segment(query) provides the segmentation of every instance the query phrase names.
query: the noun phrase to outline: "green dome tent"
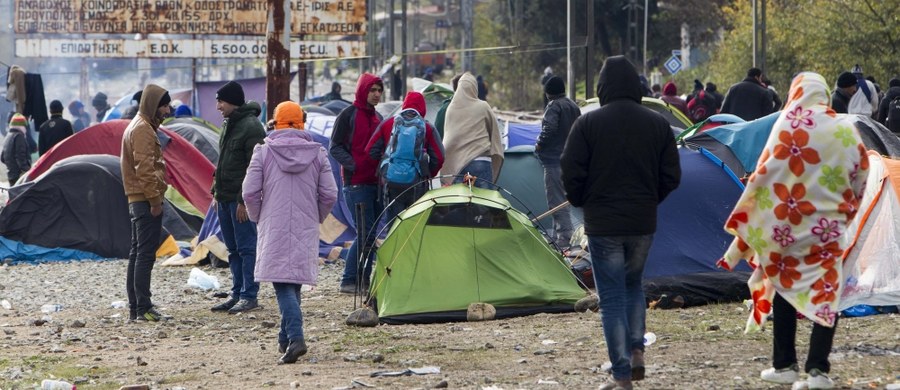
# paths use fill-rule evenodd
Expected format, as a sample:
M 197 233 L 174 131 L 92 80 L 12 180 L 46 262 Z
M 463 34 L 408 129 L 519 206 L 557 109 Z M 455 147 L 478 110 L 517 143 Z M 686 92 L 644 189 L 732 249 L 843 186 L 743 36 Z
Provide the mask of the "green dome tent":
M 546 240 L 523 213 L 511 207 L 509 202 L 496 191 L 468 187 L 463 183 L 430 191 L 398 216 L 378 252 L 371 287 L 380 321 L 387 323 L 419 323 L 453 321 L 465 321 L 467 308 L 472 303 L 488 303 L 496 307 L 496 319 L 545 312 L 572 312 L 575 301 L 586 296 L 560 254 L 550 247 Z

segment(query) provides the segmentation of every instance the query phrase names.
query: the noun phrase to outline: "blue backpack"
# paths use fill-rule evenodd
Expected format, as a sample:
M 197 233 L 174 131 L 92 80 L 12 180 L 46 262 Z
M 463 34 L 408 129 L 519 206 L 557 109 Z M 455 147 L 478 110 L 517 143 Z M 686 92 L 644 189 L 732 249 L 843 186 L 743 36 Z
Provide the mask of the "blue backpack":
M 383 181 L 390 186 L 409 186 L 418 182 L 423 178 L 421 164 L 424 154 L 426 124 L 420 114 L 414 109 L 405 109 L 395 116 L 391 136 L 384 155 L 379 167 Z

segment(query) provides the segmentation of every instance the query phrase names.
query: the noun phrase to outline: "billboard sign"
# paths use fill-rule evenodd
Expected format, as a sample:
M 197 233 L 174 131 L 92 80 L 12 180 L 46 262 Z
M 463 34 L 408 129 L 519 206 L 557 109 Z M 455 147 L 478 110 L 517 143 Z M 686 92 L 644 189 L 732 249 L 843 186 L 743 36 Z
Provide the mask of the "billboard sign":
M 267 43 L 265 38 L 245 40 L 197 39 L 153 40 L 111 39 L 16 39 L 16 57 L 81 57 L 104 58 L 257 58 L 265 59 L 267 52 Z M 365 55 L 365 42 L 359 41 L 291 41 L 290 46 L 291 58 L 302 59 L 361 57 Z

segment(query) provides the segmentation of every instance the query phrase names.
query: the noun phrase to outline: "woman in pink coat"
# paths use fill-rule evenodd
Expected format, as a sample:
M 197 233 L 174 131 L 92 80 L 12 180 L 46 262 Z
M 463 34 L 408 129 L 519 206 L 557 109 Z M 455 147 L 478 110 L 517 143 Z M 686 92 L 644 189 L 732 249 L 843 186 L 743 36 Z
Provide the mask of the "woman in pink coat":
M 255 147 L 243 184 L 243 198 L 251 220 L 257 223 L 258 235 L 255 280 L 259 282 L 273 282 L 282 319 L 279 335 L 279 352 L 284 353 L 278 364 L 293 363 L 308 351 L 303 334 L 300 295 L 302 284 L 315 285 L 317 281 L 318 263 L 319 224 L 325 220 L 337 198 L 337 190 L 325 149 L 304 131 L 304 113 L 297 103 L 287 101 L 278 105 L 274 111 L 275 129 L 266 139 L 266 143 Z

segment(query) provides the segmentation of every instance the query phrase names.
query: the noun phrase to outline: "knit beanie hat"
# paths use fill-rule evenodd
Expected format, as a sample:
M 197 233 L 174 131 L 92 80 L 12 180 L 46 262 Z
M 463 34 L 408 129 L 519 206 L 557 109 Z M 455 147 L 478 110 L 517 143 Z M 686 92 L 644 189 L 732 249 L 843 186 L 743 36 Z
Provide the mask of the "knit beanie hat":
M 161 98 L 159 103 L 157 108 L 161 107 L 166 106 L 171 102 L 171 98 L 168 92 L 169 91 L 166 91 Z
M 849 72 L 844 71 L 840 74 L 837 81 L 837 86 L 841 88 L 845 88 L 857 84 L 857 80 L 855 76 Z
M 556 76 L 552 76 L 544 85 L 544 90 L 545 94 L 550 95 L 557 95 L 565 93 L 565 83 L 560 77 Z
M 106 107 L 107 103 L 107 95 L 101 92 L 98 92 L 92 100 L 92 106 L 95 107 Z
M 182 104 L 176 108 L 174 115 L 177 117 L 186 116 L 193 116 L 192 112 L 189 106 Z
M 274 112 L 275 130 L 279 130 L 289 128 L 300 130 L 304 130 L 304 123 L 305 115 L 300 105 L 292 101 L 286 101 L 277 105 Z
M 701 81 L 697 79 L 695 79 L 694 82 L 694 90 L 697 91 L 705 89 Z
M 216 99 L 223 101 L 236 106 L 241 106 L 245 104 L 244 91 L 240 84 L 233 81 L 230 81 L 216 91 Z
M 49 106 L 49 110 L 51 114 L 62 114 L 63 112 L 63 107 L 62 103 L 58 100 L 52 100 Z
M 68 109 L 71 115 L 75 116 L 79 115 L 81 111 L 84 107 L 83 103 L 78 100 L 74 100 L 69 104 Z
M 27 127 L 27 120 L 25 116 L 19 113 L 15 113 L 12 117 L 9 123 L 10 127 L 19 127 L 23 128 L 23 129 Z

